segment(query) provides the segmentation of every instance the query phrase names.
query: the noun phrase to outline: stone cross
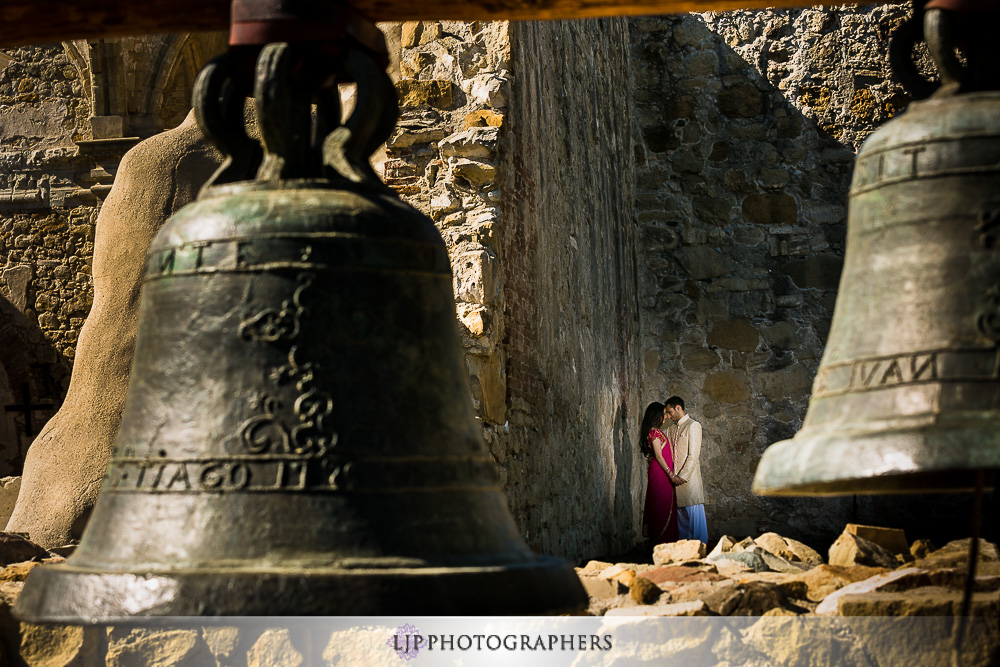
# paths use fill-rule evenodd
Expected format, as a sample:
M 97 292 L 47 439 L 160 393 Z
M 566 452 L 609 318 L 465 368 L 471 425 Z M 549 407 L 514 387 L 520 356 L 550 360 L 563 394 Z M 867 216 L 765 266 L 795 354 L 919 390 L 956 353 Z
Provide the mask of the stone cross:
M 23 403 L 10 405 L 5 406 L 6 412 L 19 412 L 23 414 L 25 423 L 25 434 L 29 437 L 33 436 L 32 419 L 32 411 L 41 410 L 49 410 L 54 408 L 53 403 L 38 403 L 32 404 L 30 397 L 30 388 L 29 383 L 25 382 L 23 386 Z

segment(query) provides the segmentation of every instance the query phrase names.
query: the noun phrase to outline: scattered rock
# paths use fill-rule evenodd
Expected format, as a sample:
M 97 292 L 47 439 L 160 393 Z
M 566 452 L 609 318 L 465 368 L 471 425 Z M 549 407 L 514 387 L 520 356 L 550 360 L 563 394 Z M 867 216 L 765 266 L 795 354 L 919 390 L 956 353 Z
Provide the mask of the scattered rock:
M 604 579 L 608 580 L 613 579 L 622 573 L 629 570 L 629 567 L 625 564 L 620 563 L 618 564 L 610 565 L 602 570 L 597 575 L 599 579 Z
M 22 623 L 20 627 L 20 644 L 18 648 L 18 654 L 25 664 L 34 666 L 89 665 L 99 664 L 118 665 L 123 663 L 114 660 L 109 646 L 106 664 L 101 652 L 105 639 L 106 630 L 102 628 L 47 624 L 41 625 Z M 130 664 L 175 664 L 175 662 L 136 662 Z
M 971 537 L 963 540 L 952 541 L 941 548 L 914 562 L 912 566 L 929 569 L 936 568 L 966 568 L 969 560 L 969 549 L 971 545 Z M 988 563 L 995 563 L 1000 561 L 1000 557 L 996 545 L 980 539 L 976 566 Z
M 926 557 L 927 555 L 936 550 L 936 548 L 930 540 L 924 539 L 916 539 L 910 547 L 910 554 L 915 559 L 921 559 Z
M 797 574 L 808 570 L 811 566 L 804 563 L 797 563 L 787 560 L 757 546 L 752 549 L 742 552 L 756 554 L 762 558 L 769 570 L 777 572 Z
M 302 654 L 298 651 L 293 643 L 288 628 L 279 630 L 269 630 L 263 633 L 247 654 L 247 667 L 298 667 L 305 664 L 305 660 Z
M 786 544 L 791 551 L 795 558 L 790 559 L 791 561 L 804 563 L 813 566 L 819 565 L 825 562 L 823 558 L 818 552 L 802 542 L 789 538 L 783 538 Z
M 50 548 L 48 552 L 64 558 L 68 558 L 75 551 L 78 546 L 78 542 L 74 542 L 63 545 Z
M 627 587 L 616 580 L 612 579 L 603 579 L 592 577 L 580 577 L 581 582 L 588 595 L 592 598 L 604 598 L 615 597 L 627 592 Z
M 644 577 L 636 577 L 633 581 L 629 591 L 631 599 L 640 605 L 648 605 L 653 603 L 660 598 L 662 592 L 656 584 Z
M 814 612 L 819 616 L 838 615 L 840 599 L 848 595 L 870 593 L 896 580 L 910 577 L 915 574 L 919 575 L 921 570 L 914 568 L 908 568 L 879 575 L 847 585 L 826 596 Z
M 719 555 L 731 552 L 737 543 L 735 539 L 727 535 L 723 535 L 712 551 L 705 558 L 710 560 Z
M 840 589 L 847 585 L 886 573 L 888 569 L 863 566 L 833 566 L 824 564 L 816 567 L 796 578 L 806 584 L 808 590 L 807 599 L 817 602 L 822 600 L 835 591 Z
M 759 620 L 742 634 L 744 642 L 761 654 L 763 658 L 752 664 L 765 664 L 800 667 L 812 665 L 837 665 L 841 667 L 868 667 L 873 664 L 851 633 L 835 632 L 830 624 L 806 622 L 790 617 L 782 611 L 775 610 Z M 892 662 L 883 664 L 912 664 Z
M 731 578 L 736 578 L 742 575 L 756 572 L 753 568 L 743 563 L 733 559 L 720 558 L 712 563 L 715 567 L 717 572 L 722 575 Z
M 653 550 L 653 563 L 659 565 L 689 560 L 697 560 L 705 557 L 706 553 L 706 545 L 699 540 L 680 540 L 680 541 L 656 545 Z
M 577 568 L 577 573 L 582 576 L 595 576 L 607 568 L 612 566 L 612 563 L 595 560 L 590 560 L 581 568 Z
M 209 650 L 215 658 L 217 664 L 221 665 L 234 664 L 237 660 L 237 650 L 242 638 L 240 627 L 219 627 L 211 626 L 202 628 L 202 638 Z
M 645 571 L 639 577 L 647 579 L 658 585 L 667 583 L 678 584 L 684 584 L 697 581 L 723 581 L 728 578 L 714 573 L 707 572 L 684 566 L 664 566 Z
M 163 630 L 151 628 L 130 628 L 112 627 L 109 634 L 107 653 L 107 665 L 150 665 L 197 664 L 200 660 L 209 665 L 215 661 L 197 629 L 175 630 Z
M 607 615 L 612 609 L 620 609 L 628 607 L 634 607 L 635 604 L 627 593 L 612 597 L 591 597 L 590 602 L 588 606 L 587 613 L 593 616 L 602 616 Z
M 15 533 L 0 532 L 0 565 L 4 565 L 48 557 L 49 553 L 46 549 Z
M 761 535 L 753 540 L 755 545 L 774 555 L 789 561 L 797 560 L 796 554 L 792 551 L 784 538 L 776 533 L 770 532 Z
M 23 582 L 31 570 L 42 563 L 39 561 L 28 561 L 11 564 L 0 570 L 0 581 L 12 581 Z
M 894 568 L 898 565 L 894 554 L 877 544 L 851 533 L 844 532 L 837 539 L 830 548 L 828 562 L 831 565 L 847 566 L 860 565 Z
M 754 572 L 761 572 L 770 571 L 770 569 L 760 554 L 751 552 L 733 552 L 723 554 L 714 558 L 713 561 L 717 566 L 723 561 L 730 561 L 738 563 Z
M 753 581 L 738 585 L 737 589 L 741 594 L 736 598 L 732 598 L 726 602 L 729 606 L 725 610 L 725 615 L 732 616 L 760 616 L 769 610 L 780 607 L 799 614 L 804 614 L 809 611 L 790 602 L 785 594 L 777 585 L 765 582 Z
M 845 531 L 879 545 L 894 554 L 909 554 L 909 548 L 904 531 L 900 529 L 871 526 L 856 524 L 847 524 Z
M 669 601 L 673 603 L 690 601 L 698 599 L 702 600 L 714 614 L 728 616 L 738 607 L 745 591 L 744 587 L 732 581 L 714 583 L 706 582 L 687 585 L 670 593 L 671 597 Z
M 791 574 L 776 572 L 763 572 L 761 573 L 752 573 L 746 574 L 735 579 L 739 583 L 744 584 L 752 582 L 762 582 L 775 585 L 790 599 L 795 599 L 804 600 L 808 599 L 808 585 L 795 575 Z
M 13 511 L 20 490 L 21 478 L 19 476 L 0 478 L 0 525 L 5 526 Z
M 842 616 L 912 617 L 917 616 L 960 616 L 963 594 L 961 590 L 932 586 L 927 586 L 905 591 L 875 591 L 867 593 L 844 595 L 838 599 L 837 613 Z M 985 593 L 974 593 L 971 600 L 970 615 L 992 617 L 995 621 L 1000 615 L 1000 595 L 996 591 Z

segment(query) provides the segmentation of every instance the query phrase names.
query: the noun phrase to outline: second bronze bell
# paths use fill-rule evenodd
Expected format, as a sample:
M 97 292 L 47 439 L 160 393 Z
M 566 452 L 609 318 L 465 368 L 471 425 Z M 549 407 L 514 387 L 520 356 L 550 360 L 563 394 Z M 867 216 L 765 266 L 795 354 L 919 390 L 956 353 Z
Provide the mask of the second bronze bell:
M 858 154 L 851 190 L 845 263 L 829 337 L 802 430 L 792 439 L 775 444 L 766 451 L 757 470 L 753 491 L 764 494 L 838 494 L 972 490 L 979 471 L 1000 470 L 1000 113 L 1000 92 L 987 91 L 943 96 L 912 104 L 909 110 L 873 134 Z

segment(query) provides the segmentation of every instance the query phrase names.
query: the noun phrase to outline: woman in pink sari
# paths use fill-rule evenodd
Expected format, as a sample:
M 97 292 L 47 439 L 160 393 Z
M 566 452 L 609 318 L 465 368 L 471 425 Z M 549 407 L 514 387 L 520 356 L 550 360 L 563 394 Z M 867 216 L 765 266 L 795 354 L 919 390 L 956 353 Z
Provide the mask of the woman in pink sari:
M 643 535 L 649 539 L 650 546 L 678 540 L 677 508 L 675 497 L 674 486 L 685 483 L 683 479 L 674 474 L 672 457 L 668 439 L 660 429 L 665 419 L 665 407 L 662 403 L 654 402 L 647 407 L 640 430 L 640 450 L 649 462 L 648 473 L 648 481 L 643 514 Z

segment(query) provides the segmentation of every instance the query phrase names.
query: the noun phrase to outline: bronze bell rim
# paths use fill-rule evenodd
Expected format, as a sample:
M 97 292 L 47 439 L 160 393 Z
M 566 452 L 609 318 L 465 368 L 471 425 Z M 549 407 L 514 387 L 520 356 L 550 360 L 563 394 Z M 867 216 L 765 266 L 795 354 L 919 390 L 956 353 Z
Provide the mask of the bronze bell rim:
M 280 600 L 293 600 L 297 616 L 384 616 L 407 615 L 442 616 L 548 615 L 579 612 L 588 601 L 574 570 L 557 557 L 541 556 L 525 563 L 480 567 L 443 567 L 372 569 L 318 568 L 208 568 L 189 571 L 114 572 L 78 567 L 65 563 L 36 569 L 32 574 L 33 587 L 27 587 L 15 605 L 14 614 L 20 621 L 36 623 L 71 623 L 75 625 L 149 624 L 156 618 L 186 618 L 186 623 L 207 624 L 214 617 L 273 617 Z
M 967 492 L 975 489 L 979 471 L 989 471 L 985 485 L 990 488 L 1000 467 L 1000 424 L 989 423 L 975 427 L 963 426 L 948 428 L 936 425 L 890 431 L 844 432 L 832 435 L 801 435 L 773 444 L 764 453 L 757 467 L 752 489 L 755 494 L 777 496 L 813 495 L 818 496 L 894 494 Z

